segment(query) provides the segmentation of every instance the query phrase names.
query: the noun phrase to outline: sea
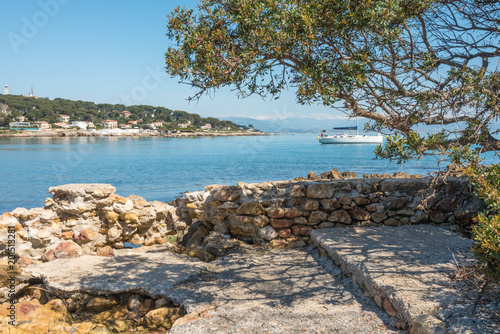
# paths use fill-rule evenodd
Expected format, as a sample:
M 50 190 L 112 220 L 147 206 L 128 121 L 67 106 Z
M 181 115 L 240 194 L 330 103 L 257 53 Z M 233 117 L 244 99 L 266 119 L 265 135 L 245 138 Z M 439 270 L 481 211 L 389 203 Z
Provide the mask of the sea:
M 44 200 L 51 195 L 47 192 L 50 187 L 72 183 L 108 183 L 116 187 L 116 193 L 125 197 L 132 194 L 143 197 L 149 201 L 155 200 L 170 202 L 187 191 L 198 191 L 211 184 L 235 185 L 239 182 L 251 183 L 269 181 L 290 180 L 313 171 L 318 174 L 336 168 L 340 171 L 354 171 L 361 177 L 363 173 L 392 173 L 400 171 L 424 175 L 446 167 L 448 163 L 432 156 L 402 164 L 375 159 L 374 145 L 325 145 L 318 142 L 315 134 L 221 137 L 173 138 L 91 137 L 67 138 L 0 138 L 0 213 L 10 211 L 18 207 L 32 208 L 43 206 Z

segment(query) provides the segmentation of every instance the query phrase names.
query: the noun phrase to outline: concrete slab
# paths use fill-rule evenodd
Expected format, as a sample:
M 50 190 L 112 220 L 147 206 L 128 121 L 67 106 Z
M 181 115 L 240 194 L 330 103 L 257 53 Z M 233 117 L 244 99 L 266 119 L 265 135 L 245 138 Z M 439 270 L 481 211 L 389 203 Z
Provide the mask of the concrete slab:
M 341 268 L 348 275 L 360 286 L 367 289 L 366 293 L 374 299 L 380 307 L 411 325 L 416 318 L 423 314 L 435 316 L 438 312 L 457 302 L 461 292 L 454 288 L 453 282 L 450 278 L 456 264 L 470 264 L 475 262 L 471 249 L 473 242 L 445 229 L 427 225 L 412 226 L 333 229 L 312 230 L 311 241 L 325 251 Z
M 89 256 L 66 260 L 58 260 L 26 268 L 33 276 L 43 278 L 50 289 L 62 291 L 81 291 L 93 293 L 114 293 L 137 291 L 156 296 L 164 296 L 182 304 L 189 314 L 176 322 L 171 330 L 174 334 L 218 333 L 400 333 L 390 325 L 395 320 L 379 309 L 372 300 L 363 296 L 362 291 L 343 275 L 328 257 L 321 258 L 313 256 L 314 250 L 283 250 L 267 251 L 261 248 L 246 247 L 209 264 L 192 261 L 182 256 L 158 249 L 144 251 L 140 249 L 117 251 L 115 258 L 104 258 Z

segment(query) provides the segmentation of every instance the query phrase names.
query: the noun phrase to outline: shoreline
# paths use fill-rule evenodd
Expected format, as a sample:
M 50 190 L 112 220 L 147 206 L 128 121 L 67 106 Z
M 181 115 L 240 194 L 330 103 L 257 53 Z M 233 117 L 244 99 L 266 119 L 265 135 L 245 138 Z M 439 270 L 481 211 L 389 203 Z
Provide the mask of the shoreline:
M 66 130 L 64 131 L 43 131 L 31 132 L 25 131 L 21 133 L 0 133 L 0 138 L 51 138 L 74 137 L 162 137 L 166 138 L 195 137 L 221 137 L 244 136 L 269 136 L 274 134 L 251 132 L 230 132 L 226 133 L 220 132 L 200 132 L 167 134 L 159 133 L 134 133 L 130 132 L 118 133 L 102 133 L 90 131 L 76 130 Z

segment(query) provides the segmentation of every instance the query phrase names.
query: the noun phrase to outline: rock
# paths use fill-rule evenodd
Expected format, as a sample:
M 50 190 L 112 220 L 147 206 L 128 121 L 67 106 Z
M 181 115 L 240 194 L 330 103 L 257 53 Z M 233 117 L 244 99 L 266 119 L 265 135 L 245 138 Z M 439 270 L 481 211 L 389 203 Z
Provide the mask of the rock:
M 301 236 L 308 236 L 311 234 L 312 228 L 311 226 L 297 225 L 293 226 L 292 227 L 292 232 L 294 235 Z
M 265 216 L 258 216 L 253 218 L 253 224 L 260 227 L 263 227 L 269 223 L 269 219 Z
M 276 232 L 272 227 L 268 225 L 268 226 L 261 228 L 257 230 L 257 235 L 263 239 L 268 240 L 268 241 L 273 239 L 277 238 L 278 234 Z
M 119 215 L 115 212 L 113 211 L 108 211 L 110 212 L 106 212 L 105 217 L 109 224 L 113 224 L 117 223 L 119 219 Z
M 289 248 L 301 248 L 307 246 L 307 244 L 301 237 L 295 236 L 297 237 L 293 237 L 286 239 L 286 246 Z
M 341 207 L 341 204 L 335 199 L 322 199 L 320 202 L 323 208 L 327 210 L 335 210 Z
M 429 215 L 431 221 L 438 224 L 445 222 L 447 218 L 445 213 L 441 211 L 431 211 Z
M 303 197 L 306 195 L 306 191 L 304 186 L 294 185 L 292 185 L 289 191 L 290 192 L 290 196 L 296 198 Z M 307 180 L 305 179 L 305 177 L 303 181 Z
M 94 323 L 109 322 L 122 319 L 128 314 L 128 310 L 125 306 L 119 305 L 111 309 L 103 311 L 104 312 L 99 313 L 93 317 L 92 322 Z
M 108 297 L 104 296 L 97 296 L 91 298 L 86 305 L 86 308 L 94 312 L 100 312 L 111 309 L 116 306 L 118 305 L 118 301 L 115 297 L 111 296 Z
M 204 237 L 209 234 L 209 230 L 206 226 L 205 227 L 201 221 L 198 221 L 194 223 L 189 227 L 188 232 L 183 238 L 181 242 L 181 245 L 186 248 L 196 247 L 196 246 L 200 245 L 201 242 Z
M 410 175 L 408 173 L 404 172 L 396 172 L 393 174 L 393 178 L 410 178 Z
M 390 218 L 384 221 L 384 225 L 391 226 L 399 226 L 400 224 L 400 223 L 397 219 L 393 218 Z
M 379 223 L 387 219 L 387 214 L 384 212 L 376 212 L 372 214 L 371 217 L 374 222 Z
M 107 237 L 108 241 L 112 243 L 117 241 L 121 238 L 123 231 L 123 230 L 120 226 L 116 225 L 115 225 L 108 230 Z
M 306 196 L 310 198 L 329 198 L 333 197 L 335 191 L 334 186 L 333 184 L 325 183 L 321 183 L 317 184 L 314 184 L 310 185 L 307 189 Z
M 324 222 L 322 223 L 318 226 L 320 229 L 331 228 L 335 227 L 335 223 L 329 222 Z
M 155 301 L 155 307 L 156 309 L 164 307 L 169 305 L 171 303 L 165 298 L 161 298 Z
M 140 306 L 141 306 L 141 301 L 139 296 L 137 295 L 133 295 L 131 296 L 130 296 L 127 302 L 127 306 L 130 311 L 132 312 L 136 312 L 138 311 Z
M 216 199 L 224 202 L 236 200 L 235 199 L 242 195 L 242 189 L 237 187 L 226 186 L 226 187 L 217 188 L 211 192 L 211 195 Z
M 413 322 L 411 327 L 410 334 L 444 334 L 446 331 L 446 324 L 440 320 L 433 316 L 425 314 L 422 314 L 416 318 Z
M 291 230 L 287 228 L 285 229 L 283 229 L 278 232 L 278 236 L 282 238 L 289 238 L 291 235 Z
M 266 210 L 266 214 L 271 218 L 283 218 L 284 216 L 284 211 L 282 208 L 276 207 L 271 207 L 267 209 Z
M 307 200 L 303 206 L 304 210 L 312 211 L 320 209 L 319 208 L 319 202 L 315 200 Z
M 308 224 L 311 225 L 316 225 L 327 220 L 328 219 L 328 215 L 326 212 L 320 211 L 315 211 L 311 213 L 308 220 Z
M 209 262 L 215 259 L 215 257 L 211 254 L 202 248 L 200 247 L 191 247 L 193 248 L 189 248 L 186 252 L 187 255 L 191 257 L 196 257 L 200 259 L 201 261 L 205 262 Z
M 169 317 L 170 317 L 174 314 L 173 309 L 165 307 L 153 310 L 147 313 L 144 318 L 147 325 L 149 329 L 156 329 L 162 327 L 168 329 L 170 328 L 170 321 Z
M 371 202 L 368 198 L 362 197 L 356 197 L 353 199 L 356 204 L 359 205 L 366 205 L 371 203 Z
M 136 213 L 132 212 L 126 212 L 123 217 L 122 220 L 126 222 L 124 223 L 131 224 L 138 224 L 139 222 L 139 218 Z
M 339 169 L 333 168 L 332 170 L 327 172 L 321 173 L 321 178 L 324 179 L 341 179 L 342 177 L 338 170 Z
M 92 239 L 98 236 L 98 234 L 93 231 L 92 228 L 84 228 L 75 239 L 80 245 L 86 243 L 90 242 Z
M 274 249 L 281 249 L 286 247 L 286 242 L 284 240 L 278 239 L 274 239 L 269 242 L 269 246 Z
M 97 256 L 110 257 L 114 257 L 115 255 L 113 249 L 109 246 L 103 246 L 105 247 L 101 247 L 97 248 L 96 253 Z
M 358 179 L 358 177 L 357 173 L 353 172 L 345 171 L 346 172 L 342 172 L 341 175 L 343 179 Z
M 72 241 L 64 241 L 59 243 L 53 248 L 44 254 L 41 261 L 46 262 L 51 261 L 56 259 L 69 258 L 78 257 L 84 254 L 83 253 L 81 247 L 77 244 Z
M 344 210 L 336 210 L 335 212 L 334 210 L 328 218 L 328 221 L 345 224 L 351 224 L 352 222 L 351 216 Z
M 256 225 L 254 224 L 255 218 L 248 216 L 235 216 L 231 217 L 229 221 L 231 234 L 235 235 L 244 236 L 256 236 Z
M 251 201 L 253 202 L 246 202 L 242 204 L 238 208 L 236 211 L 236 214 L 241 215 L 255 215 L 253 216 L 261 215 L 265 213 L 265 211 L 263 207 L 260 203 L 256 201 Z
M 345 205 L 348 206 L 352 204 L 352 200 L 349 196 L 345 195 L 343 195 L 343 197 L 342 195 L 338 201 L 341 205 Z
M 353 219 L 359 220 L 362 221 L 369 220 L 371 216 L 368 212 L 365 211 L 358 207 L 357 207 L 352 210 L 349 211 L 349 213 Z
M 292 218 L 301 217 L 303 214 L 303 212 L 294 207 L 292 208 L 285 208 L 284 211 L 284 218 Z
M 292 226 L 292 225 L 294 222 L 293 220 L 287 219 L 272 219 L 271 218 L 270 223 L 273 228 L 286 228 Z
M 311 171 L 308 173 L 308 177 L 306 177 L 310 180 L 321 180 L 321 176 L 320 178 L 315 172 Z

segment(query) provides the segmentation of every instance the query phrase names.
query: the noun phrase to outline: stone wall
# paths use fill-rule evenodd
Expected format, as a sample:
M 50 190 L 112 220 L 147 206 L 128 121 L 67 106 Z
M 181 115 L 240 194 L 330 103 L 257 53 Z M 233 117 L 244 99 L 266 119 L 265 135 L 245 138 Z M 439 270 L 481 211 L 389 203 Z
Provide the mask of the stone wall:
M 48 261 L 59 258 L 91 254 L 113 257 L 113 248 L 123 248 L 128 243 L 140 245 L 169 244 L 169 236 L 184 236 L 176 249 L 207 261 L 222 255 L 228 250 L 242 242 L 259 243 L 276 248 L 305 246 L 312 230 L 322 228 L 346 228 L 354 226 L 367 226 L 419 224 L 448 225 L 460 230 L 465 230 L 480 208 L 480 202 L 470 194 L 468 183 L 465 179 L 449 178 L 440 180 L 431 186 L 431 178 L 417 178 L 402 174 L 396 176 L 404 178 L 381 178 L 368 175 L 358 180 L 355 175 L 339 175 L 340 179 L 330 172 L 330 178 L 299 181 L 266 182 L 255 184 L 240 183 L 236 186 L 215 185 L 206 187 L 205 191 L 187 192 L 182 197 L 168 204 L 156 201 L 150 202 L 133 195 L 126 198 L 116 195 L 114 186 L 103 184 L 74 184 L 50 188 L 49 192 L 54 196 L 45 200 L 45 207 L 32 209 L 19 208 L 0 216 L 0 256 L 6 256 L 7 226 L 15 226 L 17 237 L 17 255 L 30 260 Z M 427 198 L 426 204 L 422 206 L 422 198 Z

